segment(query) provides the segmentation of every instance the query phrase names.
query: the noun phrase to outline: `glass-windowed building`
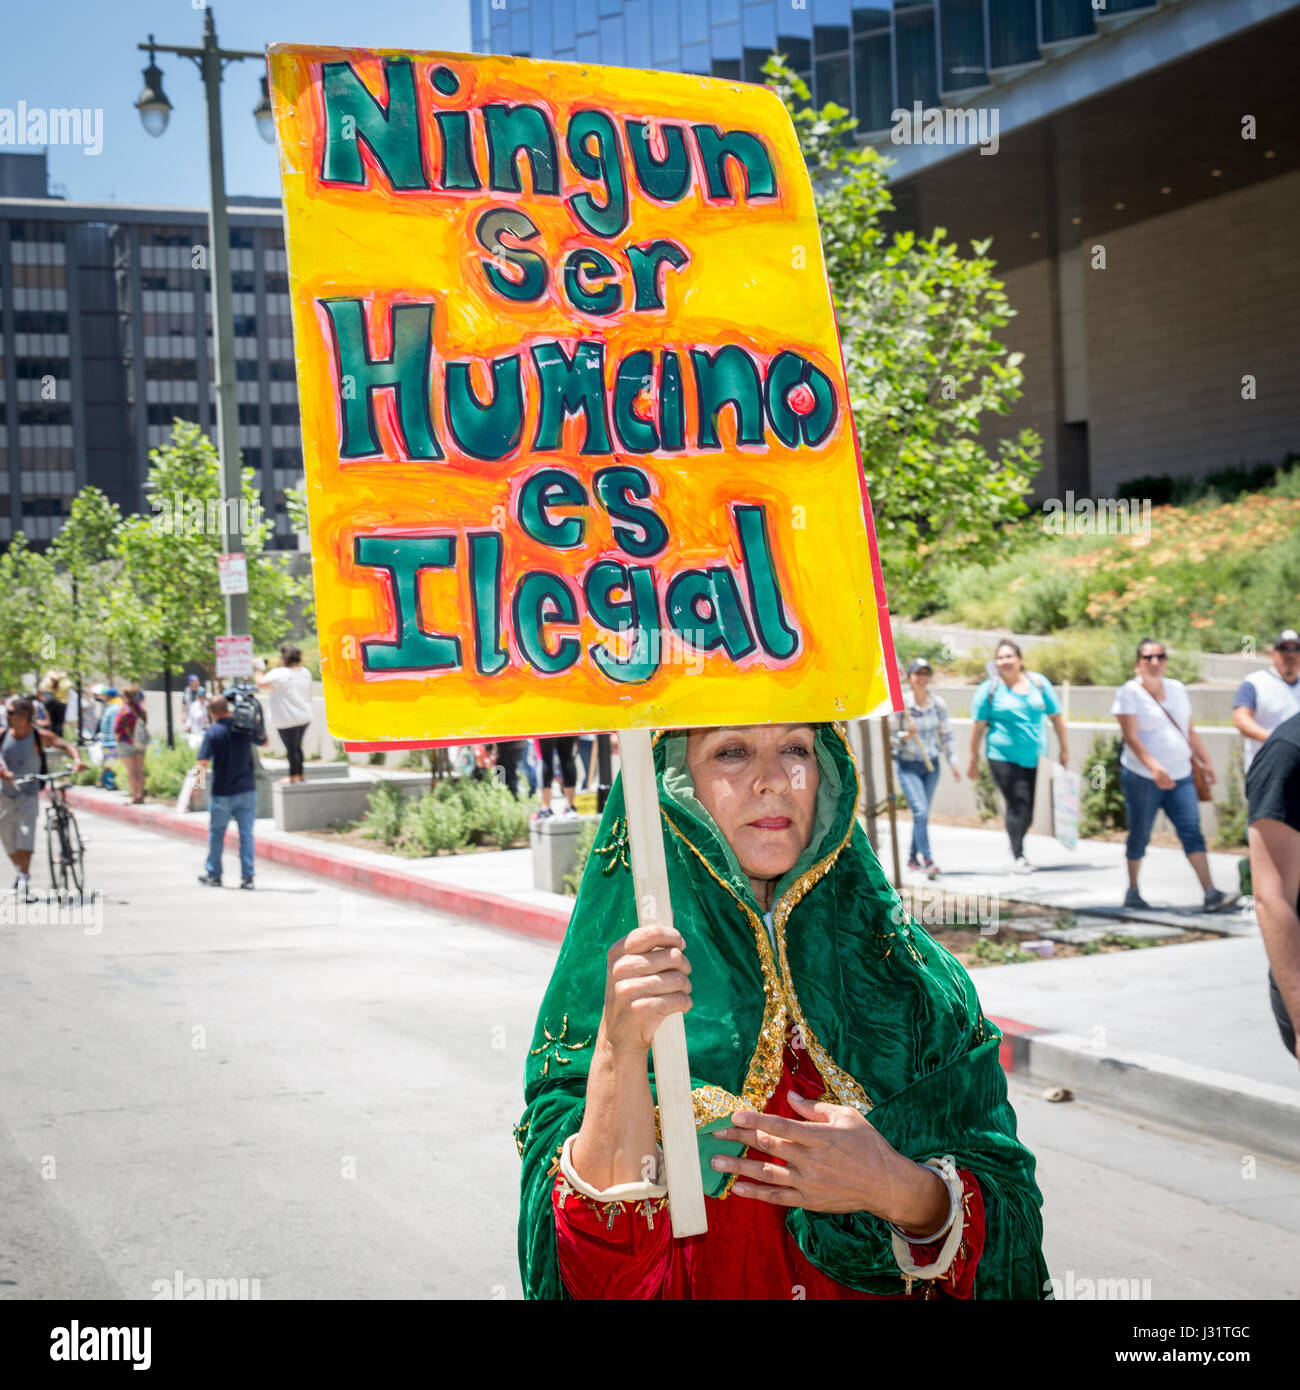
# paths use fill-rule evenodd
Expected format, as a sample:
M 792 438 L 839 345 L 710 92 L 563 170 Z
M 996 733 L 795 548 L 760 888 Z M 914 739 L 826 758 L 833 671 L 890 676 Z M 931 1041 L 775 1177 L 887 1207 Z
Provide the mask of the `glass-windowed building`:
M 816 106 L 832 101 L 853 111 L 859 137 L 889 156 L 898 225 L 926 234 L 941 226 L 962 246 L 987 237 L 1017 314 L 1002 338 L 1025 354 L 1023 399 L 990 426 L 989 441 L 1032 425 L 1045 440 L 1038 495 L 1109 495 L 1123 482 L 1148 475 L 1193 476 L 1300 453 L 1300 397 L 1292 383 L 1300 354 L 1300 261 L 1292 248 L 1300 214 L 1300 105 L 1294 95 L 1300 57 L 1300 0 L 787 0 L 470 0 L 475 50 L 583 63 L 633 66 L 759 82 L 767 56 L 778 50 L 808 82 Z M 936 140 L 910 115 L 944 114 Z
M 167 441 L 175 418 L 198 422 L 215 440 L 216 418 L 210 279 L 206 268 L 207 216 L 201 209 L 82 204 L 47 195 L 44 155 L 0 154 L 0 546 L 20 530 L 38 544 L 56 536 L 79 488 L 95 484 L 126 511 L 149 511 L 144 491 L 150 450 Z M 234 200 L 229 210 L 240 449 L 281 548 L 297 547 L 283 494 L 303 477 L 285 247 L 280 203 L 271 198 Z

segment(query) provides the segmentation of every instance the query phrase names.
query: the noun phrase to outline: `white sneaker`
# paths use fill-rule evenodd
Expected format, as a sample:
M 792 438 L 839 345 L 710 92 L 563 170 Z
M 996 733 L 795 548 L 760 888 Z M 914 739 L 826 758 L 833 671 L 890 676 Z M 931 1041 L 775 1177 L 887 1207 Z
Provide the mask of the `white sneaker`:
M 1020 874 L 1029 874 L 1033 872 L 1033 867 L 1022 854 L 1022 855 L 1015 860 L 1012 866 L 1012 872 Z
M 570 818 L 576 818 L 579 814 L 576 808 L 566 802 L 565 806 L 558 813 L 559 817 L 567 819 Z

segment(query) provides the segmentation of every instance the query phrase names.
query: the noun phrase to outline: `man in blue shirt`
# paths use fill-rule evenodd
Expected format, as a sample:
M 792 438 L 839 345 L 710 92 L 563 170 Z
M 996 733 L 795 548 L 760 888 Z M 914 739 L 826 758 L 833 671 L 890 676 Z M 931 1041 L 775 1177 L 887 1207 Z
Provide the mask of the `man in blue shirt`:
M 211 766 L 209 849 L 204 873 L 198 881 L 209 886 L 221 886 L 224 837 L 229 820 L 234 817 L 239 830 L 242 890 L 254 888 L 254 846 L 253 831 L 256 812 L 255 772 L 253 750 L 254 742 L 267 743 L 265 736 L 257 741 L 251 731 L 235 729 L 231 723 L 229 703 L 222 695 L 210 701 L 209 712 L 214 723 L 205 731 L 197 762 L 205 778 Z

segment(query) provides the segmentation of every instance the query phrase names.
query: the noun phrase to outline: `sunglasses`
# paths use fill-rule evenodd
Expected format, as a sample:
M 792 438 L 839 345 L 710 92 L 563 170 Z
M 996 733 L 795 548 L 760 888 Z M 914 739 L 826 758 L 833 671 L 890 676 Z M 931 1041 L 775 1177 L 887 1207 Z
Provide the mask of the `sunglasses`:
M 1167 659 L 1167 653 L 1161 652 L 1153 654 L 1143 654 L 1139 659 L 1145 661 L 1159 661 Z
M 1300 644 L 1293 644 L 1289 643 L 1280 645 L 1274 649 L 1280 652 L 1290 654 L 1300 653 Z

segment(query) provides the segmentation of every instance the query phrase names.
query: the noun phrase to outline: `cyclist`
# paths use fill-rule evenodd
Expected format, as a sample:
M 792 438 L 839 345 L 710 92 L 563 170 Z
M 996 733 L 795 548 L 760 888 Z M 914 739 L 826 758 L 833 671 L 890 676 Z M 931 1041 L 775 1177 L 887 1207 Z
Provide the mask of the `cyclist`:
M 55 747 L 73 758 L 73 771 L 80 771 L 84 765 L 76 749 L 53 731 L 36 726 L 34 701 L 25 697 L 13 697 L 6 706 L 8 726 L 0 742 L 0 840 L 17 871 L 14 887 L 20 901 L 30 901 L 29 884 L 30 861 L 34 847 L 38 812 L 38 783 L 15 786 L 17 779 L 45 772 L 44 747 Z

